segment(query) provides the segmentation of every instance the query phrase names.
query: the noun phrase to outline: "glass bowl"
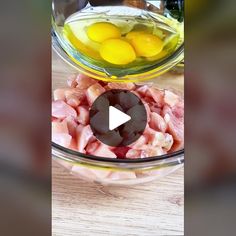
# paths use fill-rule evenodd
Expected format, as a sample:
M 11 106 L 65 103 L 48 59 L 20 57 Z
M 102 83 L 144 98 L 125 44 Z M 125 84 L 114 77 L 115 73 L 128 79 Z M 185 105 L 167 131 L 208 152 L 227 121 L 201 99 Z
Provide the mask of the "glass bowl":
M 176 10 L 176 6 L 168 5 L 168 1 L 162 1 L 126 0 L 122 1 L 118 0 L 105 1 L 101 0 L 97 1 L 88 1 L 84 0 L 80 1 L 69 0 L 71 1 L 59 0 L 54 0 L 52 3 L 52 44 L 55 51 L 69 64 L 80 72 L 96 79 L 107 81 L 129 81 L 133 82 L 152 79 L 174 67 L 184 59 L 184 44 L 183 29 L 182 8 Z M 121 19 L 127 17 L 132 22 L 135 17 L 140 17 L 148 21 L 157 20 L 159 25 L 166 29 L 170 28 L 175 31 L 179 32 L 178 42 L 174 51 L 157 61 L 150 61 L 147 65 L 126 67 L 127 66 L 117 67 L 113 65 L 96 64 L 96 62 L 84 54 L 74 50 L 68 43 L 63 36 L 63 28 L 68 17 L 74 14 L 80 20 L 87 20 L 95 15 L 94 13 L 105 20 L 110 20 L 115 15 Z M 175 1 L 178 7 L 184 1 Z
M 84 180 L 105 185 L 131 185 L 145 183 L 166 176 L 184 165 L 184 149 L 168 154 L 154 157 L 134 159 L 115 159 L 92 156 L 77 152 L 63 147 L 55 143 L 52 143 L 52 155 L 53 159 L 68 170 L 72 174 Z M 54 90 L 58 88 L 67 87 L 67 78 L 73 73 L 77 73 L 78 71 L 69 66 L 60 59 L 57 55 L 53 53 L 52 74 L 52 89 Z M 183 75 L 176 74 L 169 72 L 156 78 L 151 81 L 159 88 L 171 89 L 183 94 Z

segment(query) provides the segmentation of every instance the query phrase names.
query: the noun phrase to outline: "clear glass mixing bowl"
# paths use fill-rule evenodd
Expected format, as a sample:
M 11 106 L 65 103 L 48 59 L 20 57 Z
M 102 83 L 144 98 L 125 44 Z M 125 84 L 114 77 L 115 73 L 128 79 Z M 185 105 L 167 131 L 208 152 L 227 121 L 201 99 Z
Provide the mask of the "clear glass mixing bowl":
M 91 181 L 97 183 L 105 185 L 128 185 L 139 184 L 151 181 L 160 178 L 169 174 L 183 166 L 184 160 L 184 149 L 165 155 L 141 159 L 115 159 L 92 156 L 76 152 L 58 145 L 56 143 L 52 143 L 52 155 L 54 160 L 63 166 L 72 174 L 87 181 Z M 69 66 L 54 53 L 53 52 L 52 75 L 52 89 L 62 88 L 67 87 L 67 77 L 74 73 L 78 73 L 77 70 Z M 156 87 L 161 88 L 171 89 L 183 94 L 183 74 L 173 74 L 173 72 L 169 72 L 167 73 L 152 80 L 152 81 Z
M 135 0 L 86 0 L 52 0 L 52 45 L 56 52 L 68 63 L 78 71 L 96 79 L 107 81 L 128 81 L 135 81 L 148 80 L 156 77 L 172 68 L 183 60 L 184 55 L 183 4 L 183 0 L 173 1 L 159 0 L 155 1 Z M 96 14 L 108 20 L 114 15 L 114 11 L 120 18 L 128 16 L 131 21 L 136 17 L 140 17 L 149 21 L 153 19 L 157 20 L 164 27 L 173 27 L 180 32 L 178 43 L 174 51 L 166 56 L 157 61 L 152 62 L 144 67 L 135 66 L 130 68 L 119 68 L 95 65 L 94 61 L 88 60 L 86 56 L 82 53 L 77 52 L 75 53 L 65 40 L 63 36 L 63 28 L 68 17 L 78 12 L 78 19 L 87 19 L 88 16 Z

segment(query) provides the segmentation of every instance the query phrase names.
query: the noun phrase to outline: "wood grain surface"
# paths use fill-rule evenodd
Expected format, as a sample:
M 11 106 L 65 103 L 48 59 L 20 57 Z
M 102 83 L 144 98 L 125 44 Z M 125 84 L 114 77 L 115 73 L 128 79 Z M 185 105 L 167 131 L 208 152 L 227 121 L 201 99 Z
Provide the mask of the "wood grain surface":
M 184 170 L 182 168 L 162 179 L 147 184 L 127 187 L 105 187 L 90 183 L 85 182 L 71 175 L 62 167 L 53 161 L 52 164 L 52 235 L 57 236 L 147 236 L 184 235 L 183 231 L 184 211 L 184 191 L 183 176 Z M 75 72 L 57 56 L 53 52 L 52 57 L 52 87 L 65 86 L 65 79 L 68 73 Z M 181 78 L 175 80 L 176 85 L 182 87 L 183 83 L 182 75 Z

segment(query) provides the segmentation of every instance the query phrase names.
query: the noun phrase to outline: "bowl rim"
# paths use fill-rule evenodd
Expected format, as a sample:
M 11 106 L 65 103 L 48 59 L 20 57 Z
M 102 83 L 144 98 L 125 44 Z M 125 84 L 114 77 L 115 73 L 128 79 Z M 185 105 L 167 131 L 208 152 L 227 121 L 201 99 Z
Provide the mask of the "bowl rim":
M 72 150 L 55 143 L 56 142 L 51 142 L 52 144 L 52 149 L 57 150 L 55 151 L 60 151 L 67 154 L 72 155 L 75 157 L 73 159 L 67 156 L 67 159 L 71 159 L 71 161 L 76 161 L 75 158 L 78 158 L 78 162 L 82 157 L 85 160 L 91 161 L 102 162 L 117 164 L 126 164 L 130 163 L 131 164 L 146 163 L 150 163 L 163 160 L 168 160 L 175 157 L 184 156 L 184 148 L 174 152 L 167 154 L 156 156 L 144 158 L 130 159 L 111 158 L 107 157 L 103 157 L 86 154 Z

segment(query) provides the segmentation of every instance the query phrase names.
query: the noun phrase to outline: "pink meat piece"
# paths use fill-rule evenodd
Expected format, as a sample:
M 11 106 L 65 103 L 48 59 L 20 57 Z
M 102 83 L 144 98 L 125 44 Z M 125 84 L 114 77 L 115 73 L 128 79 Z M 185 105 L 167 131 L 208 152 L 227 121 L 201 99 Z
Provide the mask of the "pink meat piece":
M 72 138 L 71 142 L 69 146 L 69 148 L 75 151 L 77 151 L 77 145 L 76 140 Z
M 103 157 L 111 158 L 115 158 L 117 157 L 113 151 L 109 148 L 109 146 L 102 144 L 94 151 L 96 152 L 92 153 L 93 155 Z
M 165 90 L 164 95 L 164 103 L 165 103 L 170 106 L 172 107 L 174 106 L 179 102 L 180 98 L 179 96 L 172 92 L 168 90 Z
M 161 108 L 156 105 L 158 104 L 152 103 L 149 105 L 150 107 L 151 112 L 154 112 L 158 114 L 161 114 L 162 110 Z
M 67 133 L 67 134 L 69 133 L 66 120 L 61 121 L 63 122 L 56 122 L 58 121 L 52 122 L 52 134 L 59 133 L 59 134 L 62 133 Z
M 96 83 L 97 83 L 96 80 L 93 79 L 88 76 L 83 74 L 79 74 L 76 79 L 77 84 L 77 88 L 82 89 L 80 90 L 85 90 L 91 86 L 92 85 Z
M 126 155 L 127 152 L 129 151 L 130 147 L 116 147 L 112 150 L 118 158 L 124 159 Z
M 87 144 L 88 144 L 90 140 L 93 136 L 92 130 L 91 129 L 89 125 L 85 126 L 81 125 L 78 125 L 76 129 L 76 135 L 77 145 L 77 149 L 78 151 L 83 153 L 85 152 L 85 148 Z
M 169 153 L 181 150 L 184 146 L 184 142 L 175 141 L 173 145 L 169 151 L 171 152 Z
M 156 88 L 150 87 L 147 93 L 148 98 L 149 97 L 153 97 L 152 98 L 156 103 L 158 106 L 159 107 L 163 107 L 164 103 L 164 91 L 161 90 Z
M 64 102 L 66 98 L 65 97 L 65 91 L 68 89 L 58 89 L 54 90 L 53 94 L 54 100 L 64 100 Z
M 146 110 L 147 120 L 147 122 L 150 122 L 151 117 L 150 116 L 151 112 L 150 107 L 147 103 L 144 103 L 144 106 Z
M 173 136 L 167 133 L 164 134 L 165 138 L 165 139 L 162 146 L 165 151 L 169 151 L 173 146 L 174 143 Z
M 140 95 L 144 97 L 144 95 L 145 97 L 148 90 L 149 90 L 149 86 L 147 85 L 142 85 L 144 86 L 139 86 L 135 91 L 139 93 Z
M 145 150 L 143 150 L 141 154 L 141 158 L 153 157 L 163 155 L 168 153 L 160 147 L 153 147 L 151 146 Z
M 99 147 L 100 143 L 97 141 L 92 141 L 94 142 L 90 141 L 86 147 L 86 153 L 93 155 L 91 154 L 95 153 L 96 149 Z
M 152 129 L 163 132 L 166 132 L 167 126 L 166 122 L 165 121 L 162 116 L 154 112 L 151 112 L 150 117 L 150 121 L 149 125 Z
M 76 137 L 76 127 L 78 126 L 77 122 L 76 122 L 74 117 L 68 116 L 68 118 L 67 116 L 65 120 L 67 123 L 68 131 L 70 135 L 74 138 Z
M 52 135 L 52 141 L 58 144 L 59 145 L 60 145 L 67 148 L 69 147 L 72 139 L 71 135 L 64 133 L 55 133 L 53 134 Z
M 70 145 L 72 138 L 70 134 L 69 136 L 67 124 L 65 120 L 61 122 L 52 122 L 52 141 L 64 147 L 68 148 Z
M 142 149 L 142 147 L 148 143 L 148 136 L 144 135 L 141 135 L 137 141 L 129 145 L 129 147 L 131 147 L 133 149 Z
M 79 100 L 82 100 L 85 96 L 85 91 L 81 89 L 77 88 L 69 88 L 71 89 L 67 89 L 65 92 L 65 96 L 67 100 L 72 96 L 76 96 Z
M 74 74 L 70 76 L 69 76 L 67 80 L 67 82 L 68 86 L 72 88 L 76 88 L 77 84 L 78 85 L 76 80 L 77 76 L 78 75 Z
M 92 104 L 96 99 L 99 96 L 106 91 L 105 90 L 99 83 L 98 83 L 96 83 L 92 85 L 87 89 L 86 94 L 89 105 L 93 105 Z
M 80 100 L 77 96 L 72 94 L 73 95 L 67 96 L 66 100 L 67 104 L 74 108 L 78 107 L 80 104 Z
M 136 159 L 141 157 L 141 150 L 131 149 L 126 153 L 126 158 L 132 159 Z
M 166 105 L 165 105 L 163 109 L 163 112 L 164 118 L 167 124 L 167 131 L 173 136 L 174 140 L 179 141 L 177 142 L 183 143 L 184 141 L 184 127 L 183 110 L 183 106 L 182 108 L 179 106 L 171 108 L 170 106 Z
M 78 106 L 77 109 L 78 114 L 77 119 L 78 122 L 83 125 L 87 125 L 89 122 L 89 112 L 88 107 L 84 106 Z
M 76 117 L 77 115 L 76 111 L 70 106 L 63 101 L 61 100 L 56 100 L 58 101 L 53 101 L 52 104 L 52 116 L 58 118 L 65 118 L 69 116 Z
M 111 82 L 113 83 L 108 83 L 107 86 L 109 89 L 118 89 L 131 90 L 135 89 L 135 84 L 130 82 L 126 83 L 119 83 Z

